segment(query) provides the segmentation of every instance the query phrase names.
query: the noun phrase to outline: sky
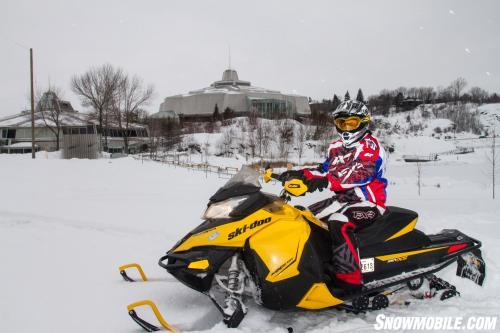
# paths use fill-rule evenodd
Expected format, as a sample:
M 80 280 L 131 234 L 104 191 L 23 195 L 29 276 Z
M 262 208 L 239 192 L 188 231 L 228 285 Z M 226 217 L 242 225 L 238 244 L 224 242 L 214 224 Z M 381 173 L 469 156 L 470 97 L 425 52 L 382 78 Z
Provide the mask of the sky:
M 0 0 L 0 117 L 17 113 L 29 106 L 29 47 L 34 48 L 35 84 L 38 91 L 50 85 L 60 87 L 66 100 L 70 100 L 76 109 L 83 110 L 78 97 L 70 91 L 71 76 L 83 73 L 91 67 L 109 63 L 143 79 L 145 83 L 155 85 L 156 96 L 146 108 L 150 112 L 156 112 L 165 97 L 205 87 L 221 78 L 223 70 L 228 67 L 228 48 L 231 48 L 231 67 L 238 71 L 240 79 L 251 81 L 253 85 L 320 99 L 344 94 L 347 89 L 354 97 L 358 88 L 362 88 L 365 96 L 401 86 L 445 86 L 459 76 L 466 78 L 470 86 L 479 86 L 491 92 L 500 92 L 500 0 L 350 0 L 336 1 L 254 0 L 250 1 L 196 0 Z

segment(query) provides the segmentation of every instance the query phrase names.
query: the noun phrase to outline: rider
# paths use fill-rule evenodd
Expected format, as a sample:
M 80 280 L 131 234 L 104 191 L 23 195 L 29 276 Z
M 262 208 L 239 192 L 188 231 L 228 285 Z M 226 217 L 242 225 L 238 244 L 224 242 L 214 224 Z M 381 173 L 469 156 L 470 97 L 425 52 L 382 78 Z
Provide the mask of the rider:
M 316 169 L 307 169 L 285 172 L 282 176 L 283 181 L 292 178 L 301 178 L 311 192 L 329 187 L 337 195 L 313 204 L 309 208 L 316 217 L 328 223 L 333 245 L 333 251 L 331 276 L 345 288 L 358 288 L 361 283 L 361 273 L 356 240 L 353 233 L 369 225 L 384 213 L 385 207 L 387 182 L 384 177 L 385 163 L 385 153 L 383 148 L 369 130 L 370 114 L 366 105 L 358 101 L 348 100 L 341 103 L 331 115 L 340 138 L 330 144 L 326 161 Z

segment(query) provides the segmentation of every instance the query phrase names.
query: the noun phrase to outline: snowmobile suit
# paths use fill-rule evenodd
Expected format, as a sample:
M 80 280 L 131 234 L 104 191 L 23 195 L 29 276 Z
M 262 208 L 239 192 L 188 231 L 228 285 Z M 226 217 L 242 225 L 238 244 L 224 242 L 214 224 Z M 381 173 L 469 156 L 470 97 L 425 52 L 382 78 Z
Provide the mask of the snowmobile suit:
M 332 260 L 334 277 L 341 281 L 354 286 L 359 286 L 361 282 L 361 275 L 356 241 L 353 233 L 362 229 L 372 223 L 384 213 L 385 209 L 387 181 L 384 177 L 385 165 L 385 151 L 380 145 L 377 139 L 367 132 L 361 139 L 348 147 L 344 146 L 341 139 L 336 140 L 329 146 L 328 157 L 324 163 L 317 169 L 307 169 L 303 171 L 306 179 L 325 177 L 329 180 L 329 188 L 337 194 L 333 197 L 317 202 L 309 207 L 312 213 L 329 224 L 333 245 L 333 256 Z

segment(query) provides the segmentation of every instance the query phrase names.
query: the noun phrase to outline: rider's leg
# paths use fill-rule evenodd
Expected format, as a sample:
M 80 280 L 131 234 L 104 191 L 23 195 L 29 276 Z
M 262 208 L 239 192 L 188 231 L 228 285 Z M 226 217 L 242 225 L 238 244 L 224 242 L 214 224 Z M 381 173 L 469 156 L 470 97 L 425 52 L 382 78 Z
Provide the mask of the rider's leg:
M 337 281 L 341 283 L 343 288 L 358 288 L 361 283 L 361 275 L 357 241 L 354 233 L 359 230 L 373 223 L 381 214 L 381 209 L 371 202 L 362 202 L 349 205 L 343 208 L 340 213 L 335 213 L 329 216 L 328 221 L 333 246 L 332 249 L 332 270 L 331 274 Z
M 347 217 L 339 213 L 331 215 L 328 221 L 329 228 L 332 241 L 332 267 L 330 274 L 336 281 L 337 284 L 344 289 L 355 289 L 359 287 L 361 283 L 361 274 L 359 264 L 359 259 L 357 249 L 357 243 L 353 232 L 356 228 L 354 224 L 348 221 Z

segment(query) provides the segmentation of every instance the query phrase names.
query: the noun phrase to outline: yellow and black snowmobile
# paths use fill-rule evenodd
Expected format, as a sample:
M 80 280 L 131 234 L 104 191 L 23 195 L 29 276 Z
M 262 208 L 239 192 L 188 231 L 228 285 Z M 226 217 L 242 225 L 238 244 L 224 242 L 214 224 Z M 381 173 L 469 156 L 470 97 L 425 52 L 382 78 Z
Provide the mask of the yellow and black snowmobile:
M 388 207 L 387 212 L 377 221 L 357 234 L 362 272 L 362 288 L 354 292 L 343 290 L 334 284 L 326 269 L 331 259 L 331 243 L 327 224 L 315 218 L 310 211 L 299 206 L 295 207 L 287 203 L 291 196 L 306 194 L 307 188 L 299 178 L 286 181 L 281 197 L 262 192 L 259 182 L 259 173 L 249 168 L 243 169 L 213 195 L 203 216 L 204 222 L 185 236 L 159 260 L 159 265 L 187 286 L 207 295 L 222 313 L 223 319 L 228 327 L 237 327 L 243 319 L 247 311 L 246 301 L 251 297 L 259 304 L 269 309 L 282 310 L 298 308 L 310 310 L 337 307 L 356 312 L 386 308 L 389 304 L 387 294 L 403 288 L 418 289 L 426 280 L 436 289 L 443 300 L 459 293 L 451 285 L 432 274 L 458 260 L 457 275 L 471 279 L 481 285 L 485 274 L 485 265 L 480 252 L 480 242 L 456 230 L 443 230 L 437 234 L 427 235 L 416 229 L 417 213 L 409 210 L 395 207 Z M 153 330 L 157 328 L 138 317 L 133 310 L 129 312 L 134 320 L 146 330 Z M 277 176 L 268 169 L 264 177 L 265 181 Z

